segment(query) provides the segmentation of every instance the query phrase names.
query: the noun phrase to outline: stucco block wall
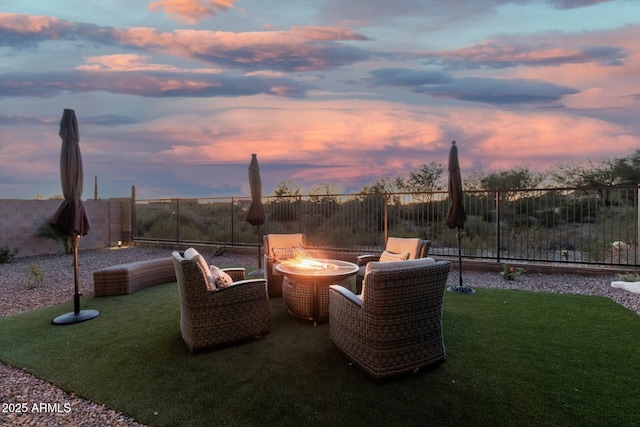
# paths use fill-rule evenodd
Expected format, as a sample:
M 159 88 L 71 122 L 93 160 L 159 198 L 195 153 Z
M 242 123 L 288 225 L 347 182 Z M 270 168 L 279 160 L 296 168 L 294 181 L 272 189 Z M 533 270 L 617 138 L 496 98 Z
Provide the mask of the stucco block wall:
M 10 200 L 2 199 L 0 203 L 0 247 L 7 246 L 11 249 L 19 249 L 17 257 L 59 253 L 65 252 L 63 246 L 54 240 L 36 235 L 39 228 L 58 208 L 61 204 L 61 200 Z M 131 242 L 131 199 L 110 199 L 97 201 L 89 200 L 84 203 L 91 225 L 91 230 L 86 236 L 80 237 L 79 250 L 92 249 L 115 246 L 119 240 L 125 243 Z M 129 224 L 122 224 L 123 219 L 129 218 Z

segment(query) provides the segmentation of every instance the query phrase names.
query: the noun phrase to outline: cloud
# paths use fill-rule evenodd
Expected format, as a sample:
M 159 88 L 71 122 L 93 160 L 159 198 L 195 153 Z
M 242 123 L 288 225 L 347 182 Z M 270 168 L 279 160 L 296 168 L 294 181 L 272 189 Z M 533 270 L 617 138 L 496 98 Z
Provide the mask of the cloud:
M 545 4 L 554 9 L 578 9 L 616 0 L 471 0 L 452 0 L 448 1 L 436 0 L 404 1 L 374 0 L 350 0 L 342 3 L 338 7 L 332 2 L 322 2 L 318 7 L 321 12 L 321 16 L 330 21 L 340 20 L 358 22 L 362 25 L 373 25 L 380 23 L 403 20 L 408 17 L 420 17 L 420 28 L 436 29 L 471 21 L 476 21 L 486 16 L 495 16 L 501 6 L 516 5 L 520 6 Z
M 66 40 L 73 41 L 83 40 L 106 45 L 112 45 L 117 41 L 116 36 L 117 30 L 112 27 L 108 27 L 87 23 L 76 23 L 52 17 L 6 13 L 0 13 L 0 46 L 6 46 L 16 49 L 33 48 L 42 42 Z
M 497 105 L 510 104 L 528 104 L 553 103 L 559 101 L 563 96 L 580 93 L 577 89 L 557 85 L 541 81 L 521 79 L 484 78 L 468 77 L 454 80 L 450 83 L 440 85 L 416 87 L 415 92 L 428 94 L 435 97 L 485 103 Z
M 172 54 L 180 57 L 195 59 L 223 67 L 252 71 L 261 70 L 270 70 L 292 72 L 333 69 L 337 67 L 363 61 L 370 57 L 369 52 L 355 46 L 337 43 L 342 40 L 367 39 L 354 33 L 334 28 L 324 28 L 322 32 L 316 27 L 310 28 L 296 27 L 289 31 L 269 31 L 236 33 L 218 31 L 178 30 L 162 33 L 142 28 L 133 28 L 120 31 L 117 36 L 120 43 L 124 46 Z
M 445 73 L 424 70 L 393 68 L 383 68 L 370 71 L 370 77 L 364 80 L 373 86 L 384 85 L 408 88 L 415 93 L 427 94 L 437 98 L 445 98 L 499 105 L 508 104 L 529 104 L 554 103 L 560 100 L 563 96 L 577 94 L 580 90 L 533 79 L 468 77 L 455 79 Z
M 233 7 L 236 0 L 159 0 L 150 2 L 146 9 L 154 12 L 161 10 L 172 17 L 174 17 L 179 21 L 183 21 L 191 24 L 195 24 L 199 21 L 212 16 L 216 16 L 220 12 L 226 12 L 229 8 Z
M 571 9 L 592 6 L 600 3 L 604 3 L 615 0 L 546 0 L 550 5 L 556 8 L 561 9 Z
M 7 126 L 28 126 L 41 125 L 45 123 L 43 119 L 35 117 L 22 116 L 8 115 L 0 115 L 0 125 Z
M 576 64 L 594 63 L 602 65 L 622 65 L 627 53 L 619 47 L 613 46 L 591 46 L 575 48 L 559 46 L 563 45 L 556 39 L 554 44 L 538 45 L 527 43 L 496 41 L 484 42 L 460 49 L 451 51 L 443 51 L 431 53 L 424 63 L 428 65 L 439 65 L 447 69 L 474 69 L 485 68 L 494 69 L 509 68 L 521 66 L 535 67 L 550 66 L 558 66 L 571 63 Z
M 150 62 L 151 56 L 132 54 L 116 54 L 114 55 L 103 55 L 84 58 L 87 65 L 80 65 L 75 69 L 86 71 L 147 71 L 168 72 L 179 73 L 177 72 L 192 73 L 218 74 L 222 71 L 210 68 L 194 69 L 180 68 L 172 65 L 164 64 L 155 64 Z
M 370 38 L 349 30 L 335 27 L 314 27 L 294 26 L 288 31 L 259 31 L 238 33 L 221 31 L 179 30 L 164 32 L 151 28 L 139 27 L 120 29 L 109 27 L 100 27 L 92 24 L 74 23 L 53 18 L 11 14 L 0 14 L 0 42 L 15 48 L 31 47 L 48 40 L 83 40 L 107 46 L 117 45 L 126 48 L 173 55 L 184 58 L 194 59 L 223 67 L 250 71 L 265 70 L 294 72 L 331 69 L 369 59 L 370 53 L 356 46 L 340 43 L 340 41 L 364 41 Z
M 291 32 L 298 35 L 302 38 L 309 40 L 314 40 L 318 41 L 322 40 L 329 41 L 343 41 L 347 40 L 356 41 L 367 41 L 372 39 L 363 34 L 357 33 L 351 30 L 337 27 L 298 26 L 291 26 Z
M 10 73 L 0 74 L 0 97 L 30 96 L 35 97 L 50 97 L 65 91 L 77 93 L 95 91 L 134 95 L 145 97 L 215 97 L 220 96 L 231 97 L 264 94 L 286 97 L 303 97 L 307 88 L 303 85 L 286 78 L 276 78 L 260 76 L 240 76 L 228 73 L 218 74 L 163 72 L 151 72 L 129 71 L 125 72 L 76 70 L 69 72 L 31 73 Z
M 452 81 L 452 77 L 445 73 L 437 71 L 433 71 L 399 68 L 382 68 L 369 71 L 370 77 L 364 80 L 372 86 L 387 85 L 405 87 L 403 86 L 414 87 L 425 85 L 440 84 Z

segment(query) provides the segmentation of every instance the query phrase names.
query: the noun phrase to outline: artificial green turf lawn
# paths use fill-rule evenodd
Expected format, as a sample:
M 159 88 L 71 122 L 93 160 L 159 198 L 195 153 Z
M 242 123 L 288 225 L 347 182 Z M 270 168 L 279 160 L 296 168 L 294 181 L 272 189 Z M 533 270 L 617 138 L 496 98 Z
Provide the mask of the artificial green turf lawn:
M 100 317 L 80 324 L 63 326 L 51 324 L 54 317 L 72 310 L 72 302 L 0 319 L 0 359 L 90 400 L 102 403 L 153 426 L 222 425 L 581 425 L 637 425 L 640 406 L 640 317 L 606 298 L 481 289 L 471 296 L 445 293 L 444 328 L 447 361 L 411 376 L 376 384 L 349 363 L 331 343 L 327 323 L 316 327 L 290 318 L 281 299 L 271 299 L 272 324 L 270 334 L 258 340 L 229 348 L 190 354 L 180 337 L 178 288 L 175 283 L 157 286 L 125 296 L 82 299 L 82 308 L 99 310 Z

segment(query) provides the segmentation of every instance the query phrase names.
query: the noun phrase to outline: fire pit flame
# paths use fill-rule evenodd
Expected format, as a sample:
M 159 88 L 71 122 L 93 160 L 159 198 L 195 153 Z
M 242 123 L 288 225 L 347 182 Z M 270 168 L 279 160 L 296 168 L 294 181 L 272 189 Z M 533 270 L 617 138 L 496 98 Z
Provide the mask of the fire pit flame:
M 336 267 L 332 264 L 324 263 L 320 261 L 312 259 L 304 258 L 296 258 L 296 259 L 284 261 L 283 263 L 300 269 L 313 270 L 324 270 L 334 268 Z

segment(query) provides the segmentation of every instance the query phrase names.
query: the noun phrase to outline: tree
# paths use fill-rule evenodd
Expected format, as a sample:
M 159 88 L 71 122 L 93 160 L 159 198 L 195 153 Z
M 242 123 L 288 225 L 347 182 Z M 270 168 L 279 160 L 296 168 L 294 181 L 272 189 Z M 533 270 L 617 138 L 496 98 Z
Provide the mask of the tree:
M 411 171 L 408 178 L 404 180 L 400 178 L 397 179 L 397 185 L 400 190 L 413 193 L 427 193 L 420 196 L 416 196 L 417 199 L 427 199 L 421 201 L 428 201 L 431 199 L 433 191 L 441 191 L 444 187 L 444 183 L 441 181 L 446 168 L 440 163 L 433 161 L 431 163 L 422 165 L 418 170 Z
M 621 183 L 629 183 L 640 184 L 640 149 L 636 149 L 629 157 L 615 159 L 613 162 L 613 169 L 614 175 L 618 177 Z
M 301 193 L 301 186 L 293 180 L 291 179 L 285 181 L 281 181 L 276 187 L 273 192 L 273 195 L 277 197 L 294 196 L 299 196 Z
M 468 189 L 482 191 L 507 190 L 507 200 L 513 200 L 519 192 L 517 190 L 538 188 L 542 184 L 546 178 L 546 173 L 538 173 L 530 171 L 528 166 L 514 168 L 510 170 L 485 172 L 481 171 L 477 171 L 470 175 L 465 181 Z
M 611 205 L 610 194 L 606 187 L 611 187 L 620 184 L 626 184 L 631 183 L 636 184 L 640 183 L 640 149 L 637 149 L 627 157 L 609 159 L 604 157 L 598 164 L 590 160 L 575 161 L 558 165 L 551 173 L 556 183 L 566 186 L 575 187 L 595 188 L 605 207 Z
M 615 165 L 615 161 L 610 159 L 603 159 L 599 164 L 591 160 L 577 160 L 559 164 L 549 172 L 553 181 L 561 186 L 570 187 L 589 187 L 610 186 L 616 183 Z
M 383 195 L 387 203 L 391 202 L 395 204 L 400 204 L 400 197 L 396 195 L 392 201 L 390 195 L 390 194 L 399 192 L 399 188 L 398 184 L 403 180 L 399 177 L 392 179 L 388 177 L 382 177 L 376 181 L 370 186 L 365 185 L 360 189 L 360 194 L 372 194 Z
M 273 193 L 278 199 L 273 204 L 273 208 L 271 209 L 270 220 L 286 222 L 294 221 L 299 219 L 299 212 L 298 205 L 299 197 L 301 193 L 301 186 L 291 179 L 288 180 L 280 182 L 276 187 Z
M 340 192 L 337 184 L 333 183 L 319 183 L 311 188 L 309 192 L 310 197 L 311 201 L 318 201 L 327 198 L 335 199 L 335 197 L 326 197 L 329 196 L 334 196 Z
M 398 177 L 394 179 L 385 176 L 376 180 L 371 186 L 365 185 L 363 186 L 360 191 L 361 194 L 373 193 L 377 194 L 382 193 L 394 193 L 399 191 L 397 184 L 398 180 L 402 179 Z
M 319 183 L 311 188 L 309 192 L 310 200 L 317 208 L 321 212 L 323 217 L 327 218 L 331 216 L 338 206 L 338 199 L 336 195 L 339 193 L 337 184 L 333 183 Z

